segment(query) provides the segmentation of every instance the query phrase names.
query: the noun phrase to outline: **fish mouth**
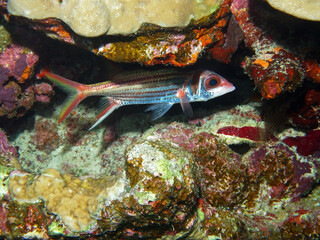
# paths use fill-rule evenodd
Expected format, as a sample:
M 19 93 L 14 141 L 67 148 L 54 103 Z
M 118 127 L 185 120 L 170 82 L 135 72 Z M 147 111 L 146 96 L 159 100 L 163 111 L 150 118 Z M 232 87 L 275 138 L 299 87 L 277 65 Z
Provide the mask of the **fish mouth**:
M 227 92 L 231 92 L 231 91 L 235 90 L 235 88 L 233 84 L 228 81 L 224 79 L 223 79 L 220 84 L 220 87 L 226 89 Z
M 226 94 L 235 90 L 236 89 L 234 85 L 227 81 L 223 81 L 219 87 L 214 93 L 214 97 L 218 97 Z

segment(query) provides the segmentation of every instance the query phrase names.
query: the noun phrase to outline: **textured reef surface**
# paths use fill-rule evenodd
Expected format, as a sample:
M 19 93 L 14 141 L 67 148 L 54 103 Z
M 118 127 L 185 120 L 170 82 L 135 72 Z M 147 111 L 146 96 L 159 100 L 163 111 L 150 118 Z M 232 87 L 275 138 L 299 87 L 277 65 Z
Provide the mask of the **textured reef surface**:
M 202 240 L 227 239 L 320 239 L 320 186 L 320 57 L 320 24 L 315 17 L 313 22 L 301 14 L 301 10 L 313 8 L 309 2 L 299 9 L 294 7 L 297 0 L 290 1 L 287 9 L 274 5 L 274 1 L 233 0 L 215 1 L 176 1 L 185 5 L 183 19 L 173 19 L 184 23 L 171 25 L 162 24 L 160 16 L 153 22 L 143 19 L 138 21 L 131 32 L 122 32 L 120 23 L 98 29 L 91 28 L 89 35 L 79 34 L 78 28 L 85 29 L 91 26 L 76 25 L 90 14 L 92 22 L 108 17 L 107 10 L 116 15 L 113 8 L 106 9 L 103 0 L 95 1 L 102 8 L 94 14 L 92 1 L 79 1 L 80 7 L 75 7 L 73 12 L 67 12 L 75 1 L 36 1 L 0 0 L 0 239 L 152 239 L 172 240 L 177 239 Z M 99 98 L 88 98 L 75 108 L 63 122 L 57 123 L 66 95 L 45 79 L 37 79 L 36 75 L 45 67 L 59 75 L 88 85 L 107 80 L 120 72 L 136 70 L 145 71 L 164 68 L 183 67 L 187 70 L 208 69 L 217 72 L 234 84 L 237 90 L 206 102 L 192 103 L 194 116 L 188 119 L 177 104 L 162 118 L 152 122 L 150 114 L 144 112 L 146 106 L 136 105 L 119 108 L 93 130 L 87 131 L 97 118 Z M 51 10 L 56 14 L 44 19 L 26 15 L 35 3 L 55 5 Z M 150 8 L 146 1 L 138 1 L 135 13 Z M 124 11 L 130 7 L 130 1 L 112 1 L 121 3 Z M 190 20 L 190 13 L 201 17 Z M 136 17 L 128 13 L 127 22 Z M 210 4 L 210 11 L 201 8 Z

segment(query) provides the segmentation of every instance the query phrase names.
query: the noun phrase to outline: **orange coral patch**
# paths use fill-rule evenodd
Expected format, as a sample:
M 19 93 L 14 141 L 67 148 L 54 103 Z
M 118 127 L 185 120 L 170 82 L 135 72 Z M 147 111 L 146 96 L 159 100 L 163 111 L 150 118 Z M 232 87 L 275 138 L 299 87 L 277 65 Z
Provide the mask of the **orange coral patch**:
M 28 79 L 32 71 L 32 69 L 28 66 L 27 66 L 18 80 L 19 83 L 24 83 L 26 79 Z
M 272 50 L 277 54 L 278 54 L 280 50 L 284 49 L 281 47 L 276 47 Z
M 253 63 L 253 64 L 257 64 L 263 67 L 263 68 L 267 68 L 269 65 L 270 64 L 266 61 L 261 59 L 256 59 Z
M 270 79 L 263 84 L 262 91 L 261 93 L 264 98 L 268 99 L 272 99 L 282 91 L 281 85 L 278 83 L 273 80 L 275 79 Z

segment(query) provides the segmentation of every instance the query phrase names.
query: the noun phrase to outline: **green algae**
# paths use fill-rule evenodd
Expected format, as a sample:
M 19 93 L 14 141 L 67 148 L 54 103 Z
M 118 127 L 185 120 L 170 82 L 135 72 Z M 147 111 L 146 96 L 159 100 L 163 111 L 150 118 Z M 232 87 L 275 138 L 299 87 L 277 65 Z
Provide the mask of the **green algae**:
M 136 198 L 137 198 L 138 203 L 141 205 L 145 204 L 145 203 L 150 201 L 154 201 L 158 198 L 156 198 L 156 194 L 148 191 L 143 191 L 141 192 L 135 191 L 135 193 L 134 193 Z
M 0 53 L 2 53 L 11 42 L 12 41 L 10 33 L 6 30 L 5 26 L 0 24 Z
M 61 222 L 56 219 L 53 221 L 52 221 L 48 227 L 48 229 L 49 235 L 53 235 L 51 236 L 58 235 L 63 235 L 66 231 L 67 230 L 66 226 L 61 223 Z
M 5 167 L 7 166 L 0 165 L 0 198 L 7 194 L 8 190 L 8 179 L 11 172 L 12 171 L 15 169 L 11 167 Z
M 157 142 L 146 141 L 134 144 L 129 150 L 128 153 L 128 159 L 142 158 L 141 167 L 143 172 L 151 172 L 157 176 L 159 176 L 166 181 L 173 183 L 175 178 L 182 182 L 184 175 L 181 170 L 183 167 L 183 165 L 187 163 L 187 157 L 192 163 L 191 157 L 187 154 L 181 149 L 176 149 L 170 145 Z

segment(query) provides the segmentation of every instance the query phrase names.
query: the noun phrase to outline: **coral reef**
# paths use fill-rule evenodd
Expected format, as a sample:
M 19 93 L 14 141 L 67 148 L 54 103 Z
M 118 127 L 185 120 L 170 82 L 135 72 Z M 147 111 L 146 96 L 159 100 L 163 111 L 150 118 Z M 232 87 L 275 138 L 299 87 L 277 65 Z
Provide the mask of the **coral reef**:
M 187 26 L 167 28 L 149 24 L 131 23 L 133 34 L 127 36 L 105 35 L 105 31 L 113 32 L 112 27 L 101 26 L 103 31 L 92 29 L 95 33 L 104 35 L 91 38 L 80 36 L 66 25 L 74 20 L 67 14 L 60 18 L 66 22 L 53 18 L 38 20 L 19 17 L 7 12 L 7 0 L 0 0 L 0 12 L 6 27 L 0 27 L 0 239 L 65 239 L 70 238 L 93 239 L 175 239 L 198 240 L 221 239 L 319 239 L 320 225 L 319 219 L 320 171 L 319 88 L 320 78 L 318 25 L 282 13 L 270 7 L 266 1 L 240 0 L 217 1 L 217 8 L 205 8 L 205 18 L 190 21 L 190 14 L 183 20 Z M 35 81 L 34 73 L 45 67 L 78 82 L 90 84 L 105 80 L 121 71 L 151 68 L 126 64 L 113 68 L 106 63 L 106 58 L 121 62 L 137 62 L 145 65 L 168 64 L 180 67 L 194 64 L 202 53 L 203 59 L 186 70 L 199 68 L 216 69 L 236 86 L 236 92 L 210 101 L 193 103 L 194 115 L 191 120 L 182 115 L 179 106 L 175 106 L 161 119 L 150 122 L 150 115 L 142 111 L 143 105 L 122 107 L 95 129 L 87 131 L 95 119 L 98 102 L 93 98 L 77 107 L 64 122 L 57 123 L 64 95 L 46 82 Z M 60 9 L 76 1 L 47 1 Z M 9 0 L 10 12 L 14 3 L 30 5 L 30 1 Z M 104 14 L 105 0 L 95 1 L 102 6 L 96 14 Z M 194 5 L 201 6 L 210 1 L 194 1 Z M 90 3 L 86 0 L 77 2 L 78 6 Z M 51 40 L 47 35 L 71 44 Z M 141 0 L 136 14 L 143 8 Z M 88 20 L 95 21 L 93 13 Z M 33 111 L 24 115 L 33 106 Z M 36 0 L 33 5 L 44 1 Z M 53 95 L 55 101 L 49 104 Z
M 234 107 L 199 119 L 200 125 L 174 122 L 156 124 L 151 128 L 136 114 L 120 119 L 117 124 L 98 128 L 95 133 L 90 132 L 76 133 L 82 129 L 81 123 L 88 128 L 91 116 L 81 117 L 90 111 L 84 105 L 67 121 L 58 126 L 41 117 L 37 117 L 36 122 L 40 127 L 35 127 L 31 133 L 27 131 L 14 141 L 19 145 L 20 161 L 23 168 L 27 167 L 24 162 L 30 162 L 32 155 L 42 154 L 43 158 L 55 155 L 64 148 L 63 159 L 55 159 L 57 169 L 49 169 L 52 165 L 43 161 L 29 169 L 30 173 L 22 171 L 6 171 L 4 176 L 9 179 L 3 192 L 9 192 L 11 196 L 0 200 L 7 207 L 3 215 L 6 219 L 1 235 L 28 238 L 37 237 L 51 238 L 58 235 L 75 236 L 83 236 L 89 233 L 93 237 L 102 235 L 111 239 L 159 238 L 174 239 L 188 235 L 187 239 L 206 239 L 219 236 L 224 239 L 236 238 L 247 239 L 253 236 L 257 239 L 262 239 L 266 236 L 271 237 L 291 236 L 299 230 L 299 226 L 291 225 L 292 221 L 299 221 L 299 215 L 303 216 L 307 229 L 303 236 L 309 236 L 308 232 L 318 228 L 313 216 L 315 210 L 310 203 L 317 200 L 317 188 L 313 189 L 319 178 L 319 165 L 318 148 L 313 150 L 313 156 L 305 154 L 287 142 L 288 137 L 304 134 L 289 128 L 275 135 L 273 140 L 262 143 L 260 138 L 247 139 L 244 129 L 252 129 L 255 135 L 256 127 L 262 128 L 266 125 L 259 115 L 259 107 L 257 103 L 246 106 Z M 28 136 L 44 135 L 51 136 L 52 132 L 60 137 L 58 149 L 49 149 L 54 144 L 49 142 L 45 148 L 50 150 L 37 149 L 35 141 L 30 142 Z M 241 155 L 233 151 L 225 142 L 242 144 L 251 143 L 247 153 Z M 106 168 L 118 168 L 112 171 L 113 179 L 100 169 L 102 165 Z M 35 215 L 34 220 L 21 224 L 22 218 L 26 218 L 30 211 Z M 220 133 L 222 128 L 235 132 L 240 136 L 232 136 Z M 89 148 L 93 155 L 89 155 L 84 143 L 92 142 L 97 139 Z M 87 171 L 89 160 L 95 163 L 97 168 Z M 308 134 L 309 141 L 316 145 L 319 139 Z M 77 161 L 77 166 L 72 163 L 72 156 L 66 152 L 71 150 Z M 31 156 L 26 154 L 30 145 L 34 145 Z M 248 126 L 238 130 L 230 126 Z M 14 208 L 12 204 L 12 197 L 17 202 Z M 73 165 L 72 169 L 66 168 L 66 164 Z M 35 174 L 35 167 L 42 169 Z M 78 137 L 86 134 L 86 140 Z M 28 143 L 28 149 L 21 141 Z M 14 215 L 12 208 L 20 215 Z M 80 158 L 86 152 L 86 158 Z M 112 155 L 112 151 L 120 152 Z M 100 149 L 97 153 L 94 148 Z
M 56 127 L 55 124 L 48 120 L 40 120 L 36 121 L 35 126 L 36 133 L 33 137 L 32 140 L 38 150 L 42 150 L 47 152 L 48 153 L 57 148 L 58 148 L 59 144 L 59 136 L 57 132 L 55 131 Z
M 153 33 L 136 37 L 132 40 L 128 41 L 121 41 L 104 44 L 98 48 L 94 49 L 95 53 L 103 56 L 114 61 L 123 62 L 138 62 L 146 65 L 165 64 L 169 64 L 180 67 L 193 64 L 197 61 L 198 57 L 204 49 L 204 48 L 222 40 L 224 38 L 223 29 L 227 23 L 230 1 L 226 0 L 221 3 L 221 8 L 203 23 L 204 27 L 199 26 L 189 31 L 175 32 L 161 31 L 157 31 Z
M 249 177 L 251 181 L 254 179 L 259 182 L 263 179 L 267 185 L 268 190 L 267 193 L 272 201 L 275 199 L 280 199 L 282 198 L 288 200 L 293 201 L 309 192 L 310 190 L 317 181 L 319 173 L 317 169 L 318 165 L 317 160 L 315 161 L 310 157 L 304 158 L 300 155 L 296 153 L 282 143 L 277 143 L 265 145 L 251 152 L 245 160 L 247 162 Z M 246 204 L 251 204 L 249 200 Z M 259 186 L 257 185 L 252 187 Z
M 10 34 L 5 28 L 3 25 L 0 25 L 0 52 L 3 52 L 5 50 L 6 46 L 10 44 L 12 41 Z
M 228 146 L 222 143 L 213 135 L 205 133 L 200 133 L 190 140 L 190 142 L 194 147 L 193 148 L 189 147 L 195 159 L 196 164 L 200 167 L 201 174 L 199 183 L 204 201 L 212 206 L 218 207 L 231 207 L 238 203 L 245 186 L 244 182 L 246 177 L 245 174 L 246 168 L 241 162 L 241 157 L 230 150 Z

